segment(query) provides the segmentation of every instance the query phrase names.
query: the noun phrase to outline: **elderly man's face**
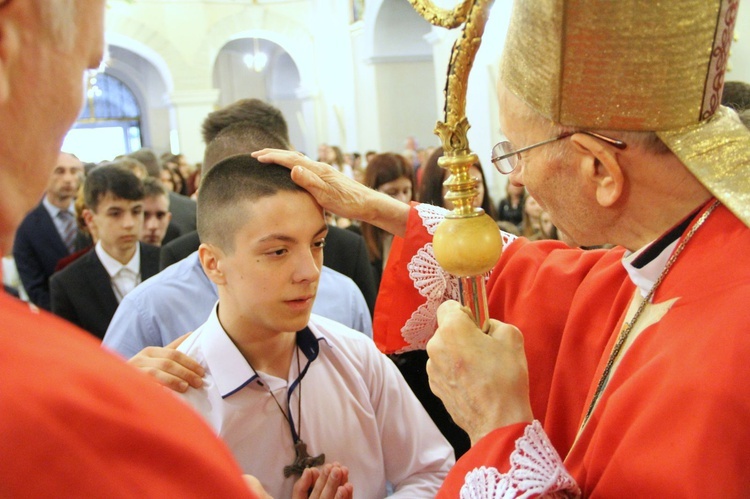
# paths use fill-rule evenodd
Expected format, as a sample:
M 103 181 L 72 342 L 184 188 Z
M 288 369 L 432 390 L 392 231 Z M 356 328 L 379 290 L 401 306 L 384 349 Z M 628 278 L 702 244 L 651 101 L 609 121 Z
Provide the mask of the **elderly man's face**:
M 558 157 L 547 148 L 561 146 L 549 144 L 521 153 L 516 169 L 509 175 L 509 181 L 517 185 L 525 185 L 529 194 L 535 198 L 542 210 L 549 213 L 554 224 L 559 228 L 568 232 L 580 241 L 588 241 L 587 233 L 593 235 L 597 232 L 591 224 L 592 220 L 588 213 L 588 200 L 584 186 L 577 175 L 577 170 L 570 162 L 572 156 L 565 154 Z M 523 102 L 509 92 L 501 84 L 499 91 L 501 113 L 500 122 L 503 132 L 515 150 L 553 137 L 556 133 L 541 122 L 529 119 L 529 112 Z

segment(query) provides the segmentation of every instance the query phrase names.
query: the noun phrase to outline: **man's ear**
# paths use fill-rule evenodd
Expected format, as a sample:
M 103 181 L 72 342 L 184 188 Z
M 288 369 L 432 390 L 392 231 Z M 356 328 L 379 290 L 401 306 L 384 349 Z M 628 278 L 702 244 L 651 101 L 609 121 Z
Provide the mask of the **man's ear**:
M 211 281 L 218 285 L 226 284 L 226 278 L 221 268 L 221 260 L 224 255 L 220 249 L 214 245 L 205 243 L 203 243 L 199 246 L 198 253 L 199 259 L 204 271 Z
M 597 202 L 603 207 L 609 207 L 613 205 L 621 198 L 624 188 L 625 179 L 623 169 L 614 150 L 594 137 L 580 133 L 571 136 L 571 142 L 579 154 L 578 159 L 578 167 L 586 182 L 594 188 Z
M 90 209 L 86 208 L 84 209 L 83 209 L 81 214 L 83 219 L 86 224 L 87 227 L 96 227 L 96 225 L 93 218 L 93 213 Z
M 13 67 L 20 56 L 20 35 L 16 20 L 12 13 L 5 12 L 11 7 L 7 6 L 3 9 L 0 9 L 0 104 L 5 103 L 10 97 L 11 90 L 12 71 Z

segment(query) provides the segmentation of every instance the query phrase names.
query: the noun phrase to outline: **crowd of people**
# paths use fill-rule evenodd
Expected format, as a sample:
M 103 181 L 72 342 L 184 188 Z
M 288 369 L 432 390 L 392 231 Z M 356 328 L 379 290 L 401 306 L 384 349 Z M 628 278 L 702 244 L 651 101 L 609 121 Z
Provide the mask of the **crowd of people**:
M 282 112 L 265 101 L 246 98 L 207 115 L 201 125 L 206 148 L 200 163 L 192 166 L 184 156 L 141 150 L 97 164 L 86 164 L 58 147 L 80 104 L 80 74 L 101 60 L 104 1 L 92 0 L 87 10 L 72 1 L 0 2 L 0 123 L 6 132 L 0 139 L 0 226 L 4 252 L 11 248 L 20 283 L 0 296 L 5 327 L 0 335 L 0 370 L 8 388 L 0 391 L 0 495 L 310 498 L 584 496 L 743 496 L 750 473 L 744 417 L 750 415 L 750 395 L 735 381 L 748 375 L 747 313 L 736 309 L 750 297 L 750 275 L 741 255 L 750 241 L 750 135 L 745 121 L 750 85 L 730 82 L 721 96 L 702 86 L 697 102 L 675 101 L 684 92 L 632 71 L 641 25 L 626 24 L 615 35 L 610 25 L 626 13 L 611 4 L 607 16 L 566 16 L 548 4 L 519 0 L 511 26 L 498 89 L 505 140 L 487 163 L 509 176 L 503 199 L 494 202 L 480 161 L 469 168 L 479 193 L 472 202 L 497 221 L 506 248 L 486 280 L 491 319 L 486 333 L 459 302 L 460 284 L 438 266 L 431 243 L 435 228 L 453 206 L 443 184 L 449 173 L 437 165 L 443 148 L 421 148 L 409 137 L 402 152 L 349 153 L 322 143 L 316 162 L 293 149 Z M 561 30 L 524 30 L 526 21 L 542 14 L 572 29 L 597 34 L 609 58 L 575 85 L 530 85 L 523 72 L 539 63 L 538 44 L 559 45 L 572 69 L 592 55 L 558 39 Z M 641 16 L 670 20 L 690 40 L 732 30 L 732 16 L 720 17 L 704 2 L 693 10 L 711 21 L 684 24 L 687 11 L 642 6 Z M 704 81 L 711 52 L 680 46 L 652 55 L 690 81 Z M 610 100 L 591 101 L 594 88 L 625 76 L 637 79 Z M 639 92 L 644 103 L 624 110 L 618 101 Z M 65 104 L 40 113 L 65 90 Z M 25 139 L 25 129 L 37 130 L 36 143 Z M 44 63 L 63 56 L 67 65 Z M 40 88 L 26 88 L 33 76 Z

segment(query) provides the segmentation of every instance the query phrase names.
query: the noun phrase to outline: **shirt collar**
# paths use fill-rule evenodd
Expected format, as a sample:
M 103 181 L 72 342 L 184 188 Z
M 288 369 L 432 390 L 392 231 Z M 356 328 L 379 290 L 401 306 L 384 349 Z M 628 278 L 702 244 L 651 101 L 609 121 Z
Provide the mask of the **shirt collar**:
M 223 328 L 219 321 L 217 312 L 218 308 L 218 302 L 208 319 L 201 329 L 207 331 L 202 336 L 203 346 L 206 362 L 222 398 L 226 398 L 237 392 L 257 379 L 257 375 Z M 307 360 L 304 366 L 288 388 L 289 394 L 293 391 L 306 374 L 312 362 L 318 358 L 320 349 L 319 342 L 325 338 L 319 335 L 314 334 L 308 326 L 296 333 L 296 345 Z
M 54 221 L 60 211 L 66 211 L 72 215 L 75 219 L 76 215 L 74 203 L 69 203 L 67 210 L 63 210 L 56 206 L 51 203 L 48 199 L 46 193 L 42 199 L 42 203 L 45 208 Z
M 660 276 L 682 236 L 696 217 L 706 207 L 702 205 L 700 209 L 696 210 L 657 239 L 634 252 L 626 251 L 622 259 L 622 263 L 631 280 L 638 288 L 643 297 L 647 296 Z
M 136 277 L 140 272 L 140 243 L 136 245 L 136 249 L 131 259 L 124 265 L 109 255 L 103 248 L 100 241 L 98 241 L 95 246 L 95 251 L 99 259 L 106 270 L 110 277 L 115 277 L 120 270 L 124 267 L 131 271 Z

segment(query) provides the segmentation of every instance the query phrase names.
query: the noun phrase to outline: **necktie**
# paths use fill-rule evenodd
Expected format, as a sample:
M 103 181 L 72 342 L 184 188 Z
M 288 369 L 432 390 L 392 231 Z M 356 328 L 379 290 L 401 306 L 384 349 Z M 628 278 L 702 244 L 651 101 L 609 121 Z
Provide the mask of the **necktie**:
M 62 210 L 58 212 L 58 217 L 62 223 L 62 239 L 67 248 L 69 253 L 73 253 L 75 246 L 75 240 L 77 233 L 77 229 L 74 217 L 70 212 Z
M 137 277 L 131 270 L 126 267 L 122 267 L 115 275 L 112 280 L 113 284 L 113 289 L 117 298 L 118 302 L 121 302 L 125 295 L 132 291 L 137 284 Z

